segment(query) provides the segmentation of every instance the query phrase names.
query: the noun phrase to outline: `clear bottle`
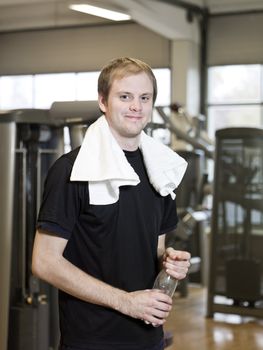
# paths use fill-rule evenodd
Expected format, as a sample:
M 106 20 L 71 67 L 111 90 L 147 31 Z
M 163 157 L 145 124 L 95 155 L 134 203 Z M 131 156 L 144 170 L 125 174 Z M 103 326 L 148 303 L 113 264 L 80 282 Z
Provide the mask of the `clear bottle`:
M 176 289 L 178 282 L 178 280 L 174 278 L 167 273 L 165 269 L 162 269 L 157 276 L 154 283 L 153 288 L 154 289 L 158 289 L 163 291 L 172 298 Z
M 156 289 L 164 291 L 164 293 L 168 295 L 172 298 L 176 289 L 178 282 L 178 280 L 172 277 L 167 273 L 165 269 L 162 269 L 157 276 L 154 282 L 153 289 Z M 147 321 L 143 321 L 147 324 L 151 324 Z M 152 323 L 152 326 L 156 327 L 156 324 Z

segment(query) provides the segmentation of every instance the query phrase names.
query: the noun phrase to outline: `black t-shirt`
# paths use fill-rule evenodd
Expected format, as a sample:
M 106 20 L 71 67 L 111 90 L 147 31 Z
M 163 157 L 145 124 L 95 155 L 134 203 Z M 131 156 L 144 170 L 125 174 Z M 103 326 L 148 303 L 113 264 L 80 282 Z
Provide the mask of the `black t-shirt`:
M 170 196 L 162 197 L 154 189 L 149 182 L 140 150 L 133 152 L 125 152 L 126 158 L 140 178 L 140 183 L 136 186 L 121 186 L 119 199 L 116 203 L 108 205 L 93 205 L 89 204 L 88 182 L 73 182 L 69 180 L 72 167 L 78 152 L 78 148 L 57 160 L 49 172 L 45 185 L 43 200 L 39 215 L 39 225 L 54 232 L 68 240 L 64 253 L 64 257 L 89 274 L 113 286 L 128 291 L 141 290 L 151 288 L 158 270 L 157 251 L 158 236 L 175 228 L 177 223 L 176 204 Z M 59 292 L 60 320 L 62 342 L 70 346 L 76 346 L 95 350 L 118 349 L 141 349 L 158 343 L 163 335 L 161 327 L 155 328 L 142 322 L 124 315 L 114 310 L 84 302 L 61 291 Z

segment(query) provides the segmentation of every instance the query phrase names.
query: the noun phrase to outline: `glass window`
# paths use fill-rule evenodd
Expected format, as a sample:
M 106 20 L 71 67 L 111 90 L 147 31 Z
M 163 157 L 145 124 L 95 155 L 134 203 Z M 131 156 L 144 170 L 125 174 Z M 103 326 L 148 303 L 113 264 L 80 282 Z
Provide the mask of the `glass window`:
M 260 105 L 254 106 L 255 105 L 249 106 L 214 106 L 209 108 L 208 131 L 209 137 L 213 138 L 216 130 L 229 127 L 259 127 L 261 124 L 261 119 L 262 109 Z
M 76 82 L 76 99 L 79 100 L 89 101 L 92 100 L 97 100 L 98 96 L 97 89 L 97 81 L 98 83 L 99 72 L 87 72 L 85 73 L 77 73 Z
M 171 76 L 170 69 L 153 69 L 153 72 L 156 78 L 157 82 L 158 91 L 157 98 L 155 104 L 157 106 L 166 106 L 170 105 L 171 101 Z
M 49 74 L 45 74 L 13 76 L 6 76 L 0 77 L 0 109 L 29 108 L 50 108 L 51 104 L 55 101 L 84 100 L 97 100 L 97 85 L 98 77 L 100 72 L 94 72 L 68 73 Z M 156 105 L 170 105 L 171 84 L 170 69 L 163 69 L 153 69 L 158 85 L 158 92 Z
M 36 75 L 34 81 L 34 97 L 35 95 L 34 104 L 34 108 L 40 108 L 49 109 L 54 101 L 69 101 L 76 100 L 76 73 L 61 73 L 59 74 L 44 74 Z
M 230 66 L 226 66 L 212 67 L 208 69 L 208 95 L 207 99 L 208 103 L 208 132 L 210 137 L 214 138 L 216 129 L 219 129 L 229 127 L 261 127 L 263 123 L 262 108 L 262 93 L 263 81 L 262 79 L 263 65 L 232 65 Z
M 43 74 L 20 76 L 10 76 L 0 77 L 0 109 L 38 108 L 43 109 L 49 109 L 54 101 L 70 101 L 81 100 L 79 101 L 97 100 L 98 96 L 97 89 L 97 83 L 100 72 L 96 71 L 94 72 L 66 73 L 50 74 Z M 153 69 L 157 82 L 158 90 L 157 99 L 155 104 L 161 106 L 166 106 L 170 105 L 171 95 L 171 76 L 170 69 L 166 68 Z M 154 136 L 167 144 L 170 140 L 170 132 L 165 128 L 159 128 L 153 131 Z M 162 119 L 155 110 L 153 113 L 153 122 L 164 124 Z
M 208 104 L 245 103 L 259 103 L 261 99 L 260 89 L 261 81 L 261 65 L 238 65 L 236 66 L 230 66 L 212 67 L 209 69 L 208 80 Z
M 153 72 L 156 78 L 158 91 L 155 106 L 169 106 L 171 103 L 171 74 L 170 69 L 153 69 Z M 155 123 L 161 124 L 165 127 L 161 128 L 158 128 L 152 131 L 152 136 L 160 141 L 165 144 L 170 144 L 171 140 L 171 132 L 168 130 L 158 112 L 154 109 L 152 117 L 152 121 Z
M 0 109 L 6 110 L 11 109 L 32 108 L 33 104 L 33 80 L 32 75 L 25 75 L 21 76 L 6 76 L 0 77 Z

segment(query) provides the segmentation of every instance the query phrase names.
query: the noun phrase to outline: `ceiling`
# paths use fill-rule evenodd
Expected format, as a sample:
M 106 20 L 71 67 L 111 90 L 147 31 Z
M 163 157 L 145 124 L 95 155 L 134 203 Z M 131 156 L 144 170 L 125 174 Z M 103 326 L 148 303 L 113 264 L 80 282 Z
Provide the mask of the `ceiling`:
M 154 15 L 155 27 L 159 17 L 160 22 L 165 22 L 166 18 L 170 20 L 171 11 L 182 11 L 182 7 L 176 5 L 187 4 L 196 9 L 202 9 L 206 8 L 212 14 L 217 14 L 249 11 L 263 11 L 263 0 L 169 0 L 90 0 L 92 1 L 84 0 L 10 0 L 0 0 L 0 32 L 31 30 L 47 28 L 51 28 L 88 25 L 98 25 L 106 23 L 112 23 L 112 21 L 70 10 L 67 6 L 72 3 L 87 3 L 108 8 L 122 11 L 131 14 L 132 20 L 141 24 L 147 23 L 148 18 Z

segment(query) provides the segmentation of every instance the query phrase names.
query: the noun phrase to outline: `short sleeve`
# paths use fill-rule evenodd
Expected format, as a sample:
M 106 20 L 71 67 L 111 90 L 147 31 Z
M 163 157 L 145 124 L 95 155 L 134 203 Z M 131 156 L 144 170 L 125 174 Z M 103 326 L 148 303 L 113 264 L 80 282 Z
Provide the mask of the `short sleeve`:
M 164 197 L 164 210 L 162 222 L 161 226 L 161 230 L 160 234 L 164 234 L 175 229 L 177 225 L 178 221 L 177 210 L 176 203 L 176 199 L 173 200 L 169 194 L 168 196 Z
M 41 226 L 43 222 L 52 224 L 54 227 L 58 226 L 62 230 L 55 230 L 58 235 L 69 237 L 73 230 L 80 213 L 81 203 L 84 200 L 83 183 L 75 182 L 70 182 L 70 175 L 73 163 L 71 159 L 70 159 L 65 156 L 61 156 L 54 164 L 49 171 L 45 182 L 42 202 L 39 213 L 37 226 Z
M 53 235 L 59 236 L 66 239 L 69 239 L 71 235 L 71 232 L 64 229 L 60 226 L 54 223 L 38 221 L 37 224 L 37 229 L 42 230 Z

